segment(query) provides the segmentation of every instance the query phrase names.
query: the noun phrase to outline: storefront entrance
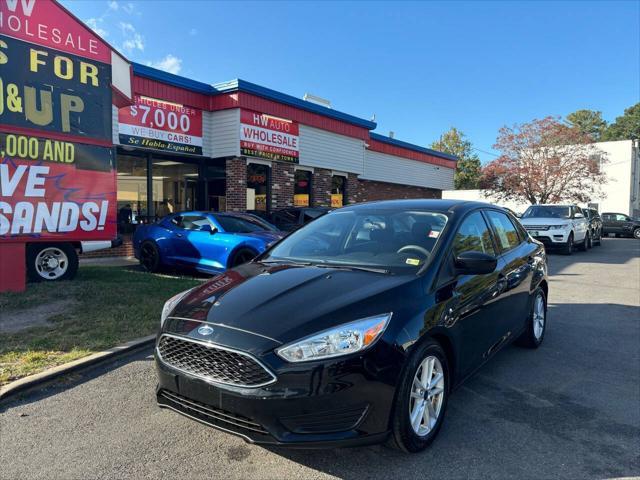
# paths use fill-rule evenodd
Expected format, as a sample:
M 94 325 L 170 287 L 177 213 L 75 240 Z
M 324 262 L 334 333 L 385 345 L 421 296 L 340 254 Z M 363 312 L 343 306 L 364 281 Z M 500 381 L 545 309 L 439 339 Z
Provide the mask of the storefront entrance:
M 192 210 L 209 210 L 218 211 L 226 209 L 224 167 L 217 164 L 216 160 L 184 156 L 172 156 L 142 151 L 129 151 L 119 148 L 117 158 L 117 189 L 118 231 L 122 234 L 132 233 L 138 224 L 152 222 L 171 213 Z

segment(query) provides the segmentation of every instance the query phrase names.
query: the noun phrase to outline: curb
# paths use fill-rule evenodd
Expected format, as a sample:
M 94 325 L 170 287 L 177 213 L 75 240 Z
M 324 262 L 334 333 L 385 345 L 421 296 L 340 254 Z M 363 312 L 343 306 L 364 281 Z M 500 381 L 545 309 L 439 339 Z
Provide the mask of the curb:
M 5 400 L 18 394 L 50 382 L 70 373 L 78 371 L 95 365 L 101 362 L 113 359 L 143 348 L 154 343 L 157 335 L 154 334 L 133 340 L 107 350 L 95 353 L 61 365 L 51 368 L 39 373 L 25 377 L 0 387 L 0 402 L 6 401 Z

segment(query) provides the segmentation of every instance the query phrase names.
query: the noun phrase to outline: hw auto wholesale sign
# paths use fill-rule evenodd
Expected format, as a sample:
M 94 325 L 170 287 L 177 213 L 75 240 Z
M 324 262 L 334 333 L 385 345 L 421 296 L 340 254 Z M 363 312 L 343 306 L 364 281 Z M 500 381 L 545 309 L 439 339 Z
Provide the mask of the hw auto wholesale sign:
M 124 145 L 155 149 L 187 154 L 202 155 L 203 133 L 202 111 L 181 105 L 136 95 L 134 105 L 119 109 L 119 142 Z
M 111 49 L 55 2 L 50 0 L 0 0 L 0 241 L 85 240 L 104 240 L 114 238 L 116 233 L 116 176 L 111 145 Z
M 241 110 L 241 120 L 240 145 L 241 155 L 297 163 L 299 159 L 299 127 L 297 123 L 292 121 L 275 117 L 269 115 L 248 110 Z

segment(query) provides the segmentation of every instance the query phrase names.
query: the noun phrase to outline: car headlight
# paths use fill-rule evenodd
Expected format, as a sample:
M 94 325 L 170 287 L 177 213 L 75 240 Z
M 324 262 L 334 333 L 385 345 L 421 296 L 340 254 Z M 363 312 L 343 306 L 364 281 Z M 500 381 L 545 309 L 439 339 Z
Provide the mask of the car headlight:
M 568 224 L 562 224 L 558 225 L 552 225 L 548 228 L 551 230 L 563 230 L 569 228 L 570 225 Z
M 172 312 L 177 304 L 188 294 L 193 290 L 193 288 L 179 293 L 175 295 L 165 302 L 162 310 L 160 326 L 163 327 L 164 323 L 167 318 Z
M 301 362 L 317 360 L 345 355 L 364 350 L 372 345 L 381 335 L 389 323 L 392 313 L 387 313 L 370 317 L 340 325 L 305 338 L 275 350 L 278 356 L 289 362 Z

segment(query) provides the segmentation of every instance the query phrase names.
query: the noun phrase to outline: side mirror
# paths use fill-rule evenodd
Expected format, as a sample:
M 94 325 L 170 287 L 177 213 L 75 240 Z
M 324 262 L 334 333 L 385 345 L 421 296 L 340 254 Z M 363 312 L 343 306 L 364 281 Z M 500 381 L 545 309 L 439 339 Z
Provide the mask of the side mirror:
M 200 231 L 207 232 L 208 232 L 212 235 L 216 233 L 219 230 L 215 227 L 210 226 L 212 225 L 206 224 L 204 225 L 202 225 Z
M 584 218 L 584 215 L 581 213 L 575 213 L 574 218 L 577 219 Z
M 455 267 L 459 274 L 479 275 L 492 273 L 496 269 L 497 263 L 497 259 L 493 256 L 482 252 L 474 251 L 469 251 L 460 253 L 455 259 Z

